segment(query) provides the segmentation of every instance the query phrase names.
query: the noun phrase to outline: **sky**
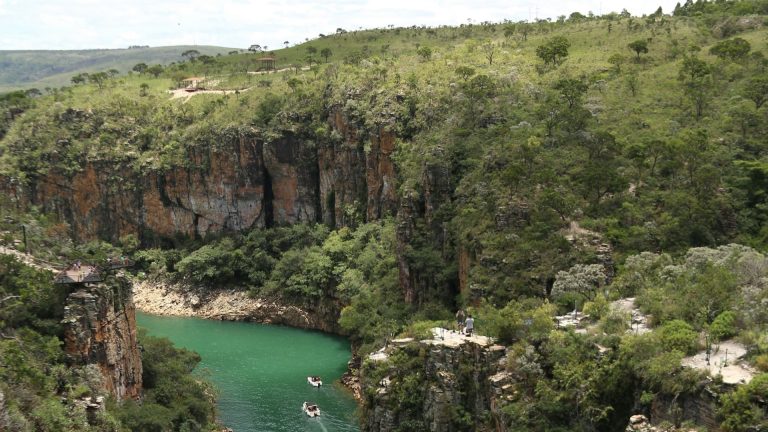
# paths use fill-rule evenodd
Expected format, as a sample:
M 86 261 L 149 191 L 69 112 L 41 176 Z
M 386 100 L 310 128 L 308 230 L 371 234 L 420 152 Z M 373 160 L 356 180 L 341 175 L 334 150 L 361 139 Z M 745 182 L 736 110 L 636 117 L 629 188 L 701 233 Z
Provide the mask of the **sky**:
M 586 14 L 590 11 L 597 14 L 626 9 L 634 15 L 650 14 L 662 5 L 664 12 L 670 12 L 677 0 L 378 0 L 124 0 L 0 0 L 0 50 L 23 49 L 57 49 L 124 48 L 133 45 L 165 46 L 172 45 L 213 45 L 235 48 L 246 48 L 253 43 L 279 49 L 286 40 L 292 45 L 317 37 L 320 33 L 331 34 L 338 28 L 349 30 L 394 26 L 428 25 L 455 25 L 488 21 L 498 22 L 507 19 L 513 21 L 553 18 L 576 11 Z

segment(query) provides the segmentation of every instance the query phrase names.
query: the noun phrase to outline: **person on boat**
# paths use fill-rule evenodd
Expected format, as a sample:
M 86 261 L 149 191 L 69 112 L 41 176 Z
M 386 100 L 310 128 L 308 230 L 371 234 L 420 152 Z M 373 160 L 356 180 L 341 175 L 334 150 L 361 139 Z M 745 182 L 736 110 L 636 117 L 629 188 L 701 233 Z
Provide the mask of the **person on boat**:
M 471 314 L 469 314 L 465 322 L 465 335 L 467 336 L 471 336 L 473 332 L 474 328 L 474 320 Z

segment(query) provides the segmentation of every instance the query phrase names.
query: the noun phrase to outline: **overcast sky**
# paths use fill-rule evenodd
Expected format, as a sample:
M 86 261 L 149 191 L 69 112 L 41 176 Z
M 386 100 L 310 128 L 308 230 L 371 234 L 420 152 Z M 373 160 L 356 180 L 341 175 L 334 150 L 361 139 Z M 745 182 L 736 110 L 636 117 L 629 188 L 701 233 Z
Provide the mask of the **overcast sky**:
M 214 45 L 244 49 L 255 43 L 275 48 L 282 47 L 283 40 L 294 43 L 317 37 L 319 33 L 332 33 L 338 28 L 350 29 L 395 26 L 457 24 L 486 21 L 523 20 L 567 15 L 574 11 L 599 14 L 626 8 L 634 15 L 650 14 L 660 5 L 665 12 L 670 12 L 677 0 L 474 0 L 195 0 L 0 0 L 0 50 L 21 49 L 57 49 L 124 48 L 130 45 Z

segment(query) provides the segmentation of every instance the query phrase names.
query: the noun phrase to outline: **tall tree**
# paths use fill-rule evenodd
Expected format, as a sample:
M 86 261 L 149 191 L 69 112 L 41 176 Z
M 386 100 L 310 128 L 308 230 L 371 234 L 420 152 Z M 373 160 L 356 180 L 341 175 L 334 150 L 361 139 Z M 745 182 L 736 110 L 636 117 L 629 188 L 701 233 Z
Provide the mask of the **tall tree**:
M 637 55 L 636 60 L 640 61 L 640 53 L 649 53 L 648 45 L 648 41 L 640 39 L 632 42 L 627 45 L 631 50 L 635 51 L 636 55 Z
M 196 58 L 200 55 L 199 51 L 195 49 L 185 50 L 181 55 L 186 58 L 187 58 L 192 62 L 194 62 Z
M 489 65 L 492 65 L 494 56 L 496 51 L 496 46 L 492 41 L 488 40 L 481 45 L 481 48 L 486 58 L 489 62 Z
M 694 105 L 696 120 L 700 119 L 702 115 L 708 99 L 712 90 L 711 67 L 708 63 L 694 56 L 687 56 L 684 60 L 678 75 L 678 80 L 682 83 L 685 93 Z
M 333 54 L 331 49 L 327 47 L 326 47 L 322 49 L 321 48 L 320 54 L 324 59 L 325 63 L 329 62 L 328 61 L 328 58 Z
M 544 60 L 546 66 L 550 64 L 555 65 L 560 63 L 564 58 L 568 56 L 568 50 L 571 44 L 569 40 L 562 36 L 557 36 L 550 39 L 542 45 L 536 48 L 536 52 L 537 56 Z

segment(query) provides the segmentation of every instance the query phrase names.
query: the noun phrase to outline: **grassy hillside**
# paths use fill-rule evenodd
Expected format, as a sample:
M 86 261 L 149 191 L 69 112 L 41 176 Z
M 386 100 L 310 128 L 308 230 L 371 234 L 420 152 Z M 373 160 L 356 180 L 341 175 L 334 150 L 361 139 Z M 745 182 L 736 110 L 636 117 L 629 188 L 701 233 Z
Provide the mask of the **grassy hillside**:
M 38 50 L 0 51 L 0 92 L 30 88 L 58 87 L 70 84 L 70 76 L 83 72 L 91 72 L 115 69 L 125 73 L 138 63 L 157 64 L 166 64 L 184 60 L 180 53 L 193 49 L 198 50 L 200 54 L 214 56 L 218 54 L 225 54 L 236 49 L 214 46 L 170 46 L 164 47 L 121 49 L 65 50 L 56 51 Z

